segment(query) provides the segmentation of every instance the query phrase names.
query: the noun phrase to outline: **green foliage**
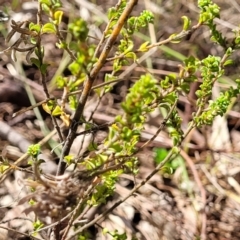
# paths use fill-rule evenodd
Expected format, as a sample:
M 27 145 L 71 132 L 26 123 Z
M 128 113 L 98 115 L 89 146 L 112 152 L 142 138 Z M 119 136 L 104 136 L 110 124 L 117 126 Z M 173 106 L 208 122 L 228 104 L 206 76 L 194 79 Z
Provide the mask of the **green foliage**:
M 74 22 L 70 23 L 69 22 L 68 28 L 70 32 L 71 34 L 72 32 L 73 37 L 78 40 L 82 42 L 84 42 L 86 39 L 88 35 L 89 30 L 87 25 L 86 21 L 82 20 L 84 19 L 79 18 L 77 19 L 75 19 Z
M 195 121 L 197 126 L 210 125 L 211 125 L 213 121 L 216 116 L 223 116 L 227 111 L 233 98 L 238 96 L 240 92 L 240 90 L 239 88 L 233 89 L 231 86 L 231 88 L 224 92 L 220 93 L 220 96 L 214 101 L 210 101 L 208 108 L 204 110 L 202 114 L 198 117 L 195 117 L 194 120 Z
M 102 144 L 90 143 L 87 152 L 80 156 L 65 154 L 63 146 L 62 160 L 69 166 L 75 163 L 75 169 L 85 169 L 89 174 L 89 178 L 96 177 L 97 181 L 91 179 L 90 185 L 94 188 L 82 197 L 77 196 L 73 202 L 72 208 L 79 203 L 75 218 L 81 215 L 82 209 L 107 203 L 109 197 L 114 194 L 116 183 L 122 173 L 137 174 L 139 170 L 137 153 L 141 151 L 142 147 L 139 140 L 150 113 L 156 110 L 160 111 L 163 117 L 160 123 L 160 130 L 165 128 L 172 141 L 172 148 L 168 151 L 164 149 L 156 149 L 155 162 L 159 165 L 155 168 L 172 174 L 179 166 L 183 168 L 185 172 L 183 179 L 187 179 L 185 163 L 182 158 L 176 157 L 179 153 L 181 144 L 186 137 L 193 128 L 211 124 L 216 116 L 222 116 L 226 113 L 233 98 L 238 97 L 240 92 L 240 80 L 235 80 L 236 87 L 222 91 L 219 97 L 215 100 L 211 100 L 213 86 L 225 73 L 225 67 L 232 63 L 231 56 L 240 46 L 240 30 L 234 30 L 235 37 L 230 44 L 219 30 L 213 20 L 220 17 L 220 8 L 210 0 L 199 0 L 198 5 L 200 9 L 198 24 L 191 28 L 191 21 L 187 16 L 182 16 L 183 24 L 182 31 L 171 35 L 164 41 L 152 44 L 148 41 L 135 45 L 134 33 L 140 32 L 150 23 L 154 23 L 154 15 L 145 9 L 137 16 L 127 16 L 127 20 L 119 32 L 119 39 L 116 43 L 115 50 L 111 52 L 112 55 L 101 62 L 100 52 L 112 47 L 111 39 L 113 31 L 117 26 L 117 22 L 126 9 L 127 1 L 123 0 L 118 2 L 116 6 L 109 9 L 108 14 L 109 21 L 98 46 L 88 39 L 89 27 L 87 22 L 80 18 L 76 18 L 68 24 L 67 30 L 71 37 L 71 41 L 62 35 L 61 26 L 64 12 L 60 9 L 62 1 L 54 0 L 38 0 L 42 8 L 39 13 L 48 17 L 48 21 L 35 23 L 30 22 L 27 29 L 20 29 L 19 33 L 24 30 L 24 36 L 20 43 L 24 41 L 31 45 L 31 49 L 26 49 L 27 55 L 26 59 L 37 67 L 40 71 L 44 90 L 47 98 L 46 102 L 41 105 L 51 115 L 55 128 L 59 129 L 55 116 L 59 116 L 67 126 L 69 133 L 66 140 L 59 138 L 65 143 L 69 141 L 69 135 L 77 133 L 77 125 L 84 123 L 88 135 L 94 127 L 91 121 L 85 121 L 83 114 L 72 122 L 70 116 L 66 114 L 65 104 L 75 111 L 80 106 L 84 107 L 86 102 L 82 101 L 84 95 L 89 96 L 91 92 L 91 87 L 84 94 L 85 87 L 90 81 L 94 81 L 93 76 L 96 70 L 102 68 L 106 62 L 111 63 L 112 71 L 105 74 L 103 84 L 94 90 L 98 98 L 98 104 L 104 95 L 110 92 L 124 68 L 133 63 L 137 63 L 139 57 L 153 48 L 172 42 L 180 45 L 185 36 L 203 25 L 207 26 L 211 34 L 211 40 L 221 46 L 225 52 L 223 56 L 209 56 L 203 59 L 198 59 L 191 55 L 183 61 L 178 74 L 169 74 L 158 79 L 149 73 L 140 75 L 133 85 L 129 88 L 126 97 L 121 103 L 122 114 L 115 117 L 114 122 L 110 124 L 108 133 Z M 60 103 L 55 100 L 49 100 L 48 85 L 44 80 L 48 72 L 48 64 L 45 60 L 44 46 L 41 40 L 43 34 L 52 34 L 57 38 L 56 46 L 69 54 L 71 61 L 67 67 L 70 72 L 67 76 L 61 74 L 56 77 L 56 87 L 63 90 L 63 95 Z M 190 85 L 201 77 L 201 83 L 196 93 L 197 98 L 192 121 L 189 122 L 187 130 L 182 130 L 182 119 L 179 114 L 176 106 L 180 95 L 185 95 L 189 93 Z M 28 153 L 35 161 L 40 153 L 40 144 L 29 146 Z M 117 231 L 111 232 L 104 228 L 104 232 L 110 234 L 113 239 L 127 239 L 126 233 L 120 235 Z M 43 186 L 49 188 L 49 184 L 44 182 L 40 175 L 40 171 L 36 171 L 39 175 L 37 179 Z M 35 221 L 33 229 L 37 230 L 42 227 L 42 222 Z M 13 53 L 14 58 L 17 50 L 14 45 L 9 48 Z M 8 35 L 9 41 L 13 34 L 19 31 L 15 30 Z M 105 48 L 101 48 L 104 42 L 109 43 Z M 79 235 L 79 239 L 88 239 L 83 235 Z M 146 145 L 157 136 L 158 132 Z M 2 164 L 1 171 L 6 171 Z M 78 92 L 82 94 L 79 101 Z M 36 57 L 31 57 L 34 52 Z M 59 185 L 58 179 L 55 185 Z M 12 28 L 16 27 L 13 23 Z
M 199 0 L 198 3 L 199 9 L 200 7 L 199 23 L 204 24 L 208 24 L 206 25 L 211 26 L 213 24 L 213 20 L 220 17 L 220 9 L 218 5 L 214 3 L 210 0 Z
M 120 234 L 119 235 L 118 230 L 116 230 L 112 232 L 108 231 L 108 229 L 104 228 L 103 230 L 103 234 L 107 234 L 111 235 L 113 240 L 126 240 L 127 238 L 127 237 L 126 233 Z
M 173 146 L 178 146 L 180 145 L 182 140 L 183 140 L 183 132 L 181 128 L 182 119 L 181 118 L 176 110 L 174 110 L 171 117 L 167 122 L 166 124 L 168 127 L 169 134 L 172 139 L 173 143 Z
M 62 6 L 61 1 L 59 0 L 39 0 L 39 1 L 41 4 L 42 9 L 48 14 L 51 15 L 59 8 Z
M 167 162 L 161 170 L 161 173 L 165 175 L 166 176 L 172 175 L 175 171 L 177 169 L 180 167 L 185 167 L 185 165 L 184 160 L 180 157 L 182 156 L 176 156 L 176 157 Z M 155 148 L 154 151 L 155 155 L 154 159 L 157 164 L 160 164 L 166 158 L 169 153 L 169 151 L 164 148 Z
M 183 30 L 185 31 L 189 30 L 191 24 L 191 20 L 186 16 L 182 16 L 183 24 Z
M 134 34 L 132 33 L 137 32 L 142 28 L 146 28 L 149 23 L 153 23 L 154 21 L 154 14 L 147 10 L 145 10 L 139 15 L 141 16 L 136 17 L 132 17 L 128 19 L 127 24 L 127 30 L 129 34 Z
M 227 47 L 227 42 L 225 37 L 223 37 L 221 33 L 217 30 L 217 28 L 216 24 L 212 21 L 216 18 L 220 18 L 220 9 L 218 5 L 209 0 L 200 0 L 198 1 L 198 5 L 200 8 L 201 13 L 200 11 L 199 23 L 208 25 L 211 32 L 211 40 L 225 48 Z
M 56 33 L 56 29 L 54 24 L 52 23 L 47 23 L 43 25 L 42 29 L 42 33 Z
M 87 240 L 91 238 L 89 233 L 86 231 L 84 233 L 78 236 L 77 240 Z
M 102 185 L 98 185 L 95 187 L 95 191 L 94 193 L 88 201 L 88 204 L 94 206 L 96 206 L 103 203 L 104 205 L 106 202 L 107 197 L 112 196 L 112 195 L 114 192 L 115 188 L 115 184 L 117 180 L 117 177 L 123 172 L 120 170 L 116 170 L 118 171 L 110 171 L 106 173 L 102 176 L 103 183 Z
M 36 159 L 40 152 L 40 145 L 38 144 L 34 144 L 36 145 L 30 145 L 27 152 L 28 152 L 28 153 L 32 158 Z
M 39 220 L 35 220 L 37 221 L 33 222 L 33 227 L 34 231 L 33 232 L 33 236 L 37 234 L 35 232 L 43 227 L 45 225 Z
M 154 102 L 159 94 L 160 89 L 159 88 L 157 84 L 157 81 L 150 74 L 146 74 L 148 75 L 143 76 L 134 84 L 126 98 L 125 102 L 122 103 L 122 107 L 126 113 L 126 117 L 128 122 L 131 123 L 143 123 L 145 120 L 145 115 L 153 110 L 151 106 Z
M 118 20 L 126 6 L 127 1 L 126 0 L 122 0 L 120 4 L 114 7 L 109 8 L 107 15 L 109 20 L 110 20 L 110 22 L 113 20 Z

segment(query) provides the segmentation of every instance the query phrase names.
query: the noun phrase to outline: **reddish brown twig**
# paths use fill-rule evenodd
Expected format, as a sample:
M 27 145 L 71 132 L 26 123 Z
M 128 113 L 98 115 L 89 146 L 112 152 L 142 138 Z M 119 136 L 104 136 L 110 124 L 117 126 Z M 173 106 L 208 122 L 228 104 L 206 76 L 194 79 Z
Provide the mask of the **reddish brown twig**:
M 130 0 L 117 22 L 116 25 L 107 41 L 103 50 L 99 58 L 99 59 L 87 77 L 85 81 L 84 89 L 83 90 L 75 113 L 73 117 L 73 120 L 69 130 L 69 133 L 65 142 L 62 152 L 61 158 L 59 164 L 57 173 L 58 175 L 63 174 L 65 166 L 65 162 L 64 164 L 63 159 L 69 153 L 71 146 L 76 136 L 76 132 L 78 127 L 78 123 L 82 116 L 84 108 L 85 105 L 89 94 L 92 88 L 94 81 L 102 67 L 103 67 L 105 63 L 109 53 L 119 34 L 125 22 L 132 11 L 137 2 L 137 0 Z

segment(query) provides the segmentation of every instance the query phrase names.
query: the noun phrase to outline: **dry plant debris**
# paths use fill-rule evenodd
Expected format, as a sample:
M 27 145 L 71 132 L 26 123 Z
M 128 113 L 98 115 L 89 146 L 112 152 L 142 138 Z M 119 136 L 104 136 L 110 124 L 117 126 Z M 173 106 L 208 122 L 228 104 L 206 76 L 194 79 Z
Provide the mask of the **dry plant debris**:
M 17 60 L 14 65 L 9 55 L 1 55 L 0 68 L 0 126 L 1 174 L 7 169 L 10 174 L 1 180 L 0 199 L 0 212 L 2 217 L 0 224 L 0 239 L 62 239 L 70 239 L 75 230 L 71 226 L 78 227 L 93 221 L 108 209 L 129 194 L 133 188 L 154 171 L 156 165 L 154 149 L 169 149 L 173 146 L 167 131 L 163 131 L 136 155 L 139 160 L 139 171 L 137 175 L 130 173 L 121 175 L 113 195 L 108 197 L 107 201 L 91 209 L 86 203 L 90 195 L 94 193 L 94 188 L 101 185 L 104 181 L 97 173 L 116 166 L 110 161 L 103 167 L 99 167 L 92 172 L 83 167 L 68 170 L 65 174 L 56 176 L 59 158 L 45 142 L 50 139 L 57 140 L 56 130 L 42 142 L 41 157 L 46 163 L 40 164 L 41 172 L 28 164 L 27 148 L 43 139 L 46 135 L 44 130 L 51 129 L 57 124 L 62 132 L 66 131 L 66 126 L 60 125 L 60 119 L 56 118 L 56 122 L 40 107 L 40 118 L 34 114 L 35 108 L 25 112 L 25 109 L 32 105 L 26 85 L 30 87 L 36 102 L 45 102 L 46 97 L 40 81 L 40 73 L 34 65 L 29 65 L 30 57 L 34 49 L 29 43 L 30 32 L 23 31 L 26 27 L 14 21 L 9 24 L 0 22 L 1 33 L 5 35 L 10 31 L 11 26 L 18 29 L 22 35 L 20 42 L 12 41 L 9 49 Z M 117 229 L 119 235 L 126 233 L 127 239 L 140 239 L 191 240 L 196 238 L 213 240 L 240 239 L 239 229 L 240 223 L 240 163 L 240 129 L 239 96 L 224 118 L 216 118 L 213 125 L 192 131 L 185 141 L 180 157 L 176 159 L 174 173 L 170 173 L 162 169 L 125 201 L 107 215 L 102 216 L 96 224 L 84 230 L 85 239 L 113 239 L 113 232 Z M 90 153 L 86 150 L 78 152 L 81 145 L 94 142 L 100 150 L 108 132 L 108 124 L 113 122 L 116 115 L 124 115 L 120 105 L 127 94 L 129 88 L 143 72 L 151 73 L 159 79 L 171 73 L 177 73 L 182 62 L 180 57 L 193 55 L 201 59 L 211 54 L 223 54 L 223 48 L 209 41 L 210 32 L 203 27 L 186 38 L 180 49 L 178 44 L 170 43 L 167 48 L 151 53 L 146 59 L 151 55 L 151 61 L 134 66 L 132 70 L 126 66 L 122 67 L 124 81 L 119 81 L 109 92 L 102 96 L 96 108 L 99 96 L 91 93 L 84 110 L 86 119 L 92 118 L 94 133 L 88 129 L 85 136 L 78 136 L 73 145 L 71 154 L 78 154 L 80 161 Z M 174 32 L 181 32 L 182 26 L 181 16 L 186 15 L 194 22 L 199 11 L 194 1 L 181 0 L 177 1 L 172 0 L 166 1 L 147 0 L 138 2 L 132 14 L 138 13 L 147 8 L 155 14 L 155 25 L 144 30 L 143 34 L 156 40 L 154 44 L 160 40 L 165 39 Z M 108 20 L 106 15 L 107 9 L 115 5 L 116 1 L 99 0 L 95 1 L 73 0 L 62 1 L 64 14 L 63 28 L 67 26 L 68 19 L 79 15 L 89 23 L 89 35 L 99 40 Z M 72 55 L 68 58 L 63 52 L 55 47 L 55 37 L 48 35 L 43 38 L 43 44 L 47 43 L 46 60 L 52 64 L 46 76 L 45 82 L 52 97 L 61 98 L 64 94 L 52 84 L 57 71 L 62 71 L 69 63 Z M 216 20 L 218 28 L 229 41 L 234 37 L 230 30 L 239 25 L 240 4 L 234 0 L 229 1 L 217 0 L 215 1 L 221 8 L 221 19 Z M 177 105 L 178 111 L 183 120 L 181 128 L 185 130 L 194 110 L 195 93 L 199 86 L 198 82 L 191 85 L 189 96 L 181 96 Z M 161 113 L 157 110 L 150 113 L 139 142 L 139 147 L 152 138 L 159 129 L 159 124 L 165 121 Z M 232 80 L 240 72 L 239 50 L 233 54 L 234 65 L 227 67 L 227 80 L 216 84 L 213 97 L 218 97 L 220 89 L 235 85 Z M 10 14 L 13 19 L 28 15 L 27 20 L 31 21 L 35 19 L 38 5 L 25 0 L 23 4 L 18 4 Z M 108 58 L 109 62 L 98 72 L 94 85 L 102 84 L 105 75 L 113 70 Z M 38 220 L 45 224 L 32 235 L 34 224 Z M 15 4 L 0 0 L 1 5 L 11 9 Z M 0 35 L 1 51 L 7 48 L 4 37 Z M 27 46 L 24 53 L 15 52 L 26 42 Z M 73 206 L 82 204 L 81 214 L 75 212 Z M 72 113 L 70 107 L 66 104 L 66 117 Z M 13 118 L 12 114 L 21 110 L 25 113 Z M 55 236 L 50 238 L 49 229 L 55 229 Z M 136 44 L 143 42 L 140 36 L 135 36 Z M 18 167 L 14 162 L 22 157 L 21 163 Z M 101 234 L 106 228 L 111 234 Z M 36 221 L 34 213 L 39 217 Z M 62 32 L 62 38 L 67 33 Z M 37 204 L 30 205 L 31 201 Z M 88 47 L 83 45 L 83 50 Z M 64 74 L 69 74 L 67 69 Z M 73 217 L 78 214 L 78 219 Z M 116 51 L 115 45 L 112 51 Z M 107 124 L 98 129 L 103 124 Z

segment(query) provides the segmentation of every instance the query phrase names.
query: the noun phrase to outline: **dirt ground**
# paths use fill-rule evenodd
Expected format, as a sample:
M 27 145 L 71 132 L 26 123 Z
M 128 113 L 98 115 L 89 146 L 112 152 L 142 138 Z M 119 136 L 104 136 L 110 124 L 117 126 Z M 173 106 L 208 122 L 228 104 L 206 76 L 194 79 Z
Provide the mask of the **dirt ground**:
M 236 99 L 225 118 L 216 118 L 213 126 L 197 129 L 192 132 L 186 144 L 185 150 L 177 160 L 177 166 L 172 174 L 162 171 L 157 174 L 132 197 L 122 204 L 97 225 L 89 229 L 89 239 L 113 239 L 108 236 L 102 235 L 102 229 L 107 228 L 111 231 L 117 228 L 120 233 L 126 232 L 129 239 L 138 239 L 189 240 L 196 239 L 219 240 L 240 240 L 240 99 Z M 7 160 L 12 164 L 26 152 L 29 145 L 40 141 L 45 135 L 48 127 L 51 131 L 54 127 L 48 114 L 39 106 L 39 113 L 32 110 L 13 118 L 13 113 L 30 106 L 32 97 L 37 102 L 44 100 L 45 96 L 39 77 L 39 72 L 35 67 L 26 63 L 23 54 L 17 56 L 17 62 L 13 62 L 9 54 L 0 54 L 0 152 L 2 157 L 1 161 Z M 28 189 L 24 186 L 23 181 L 29 173 L 25 171 L 16 170 L 1 183 L 0 194 L 0 239 L 31 239 L 19 233 L 28 233 L 32 231 L 32 213 L 26 216 L 23 212 L 24 206 L 17 203 L 28 194 Z M 146 67 L 151 70 L 154 75 L 160 78 L 171 72 L 177 72 L 181 60 L 176 53 L 186 56 L 193 55 L 201 59 L 211 54 L 222 56 L 223 50 L 209 40 L 209 31 L 204 27 L 180 44 L 167 44 L 168 49 L 158 51 L 151 56 L 151 64 L 147 62 L 135 69 L 134 75 L 138 76 L 144 72 Z M 154 30 L 149 29 L 143 30 L 143 35 L 162 40 L 172 34 L 181 31 L 182 23 L 181 16 L 186 15 L 192 20 L 193 24 L 197 24 L 197 1 L 179 0 L 139 0 L 133 14 L 138 13 L 146 7 L 155 14 Z M 156 149 L 170 149 L 171 141 L 167 134 L 163 132 L 147 147 L 138 155 L 139 159 L 140 170 L 136 177 L 124 174 L 117 185 L 115 194 L 106 204 L 98 207 L 88 216 L 90 219 L 109 207 L 118 199 L 127 195 L 132 188 L 154 170 L 156 164 L 154 160 Z M 104 18 L 107 9 L 114 5 L 117 1 L 94 0 L 96 1 L 71 0 L 62 1 L 66 19 L 74 5 L 76 13 L 88 21 L 90 28 L 90 34 L 96 35 L 101 33 L 106 25 Z M 120 103 L 132 83 L 130 79 L 117 84 L 111 92 L 104 96 L 93 118 L 95 123 L 100 124 L 112 121 L 117 114 L 121 114 Z M 240 3 L 233 1 L 216 0 L 221 8 L 221 19 L 216 21 L 219 29 L 229 40 L 233 37 L 232 30 L 240 25 Z M 36 2 L 30 1 L 21 1 L 17 4 L 13 1 L 0 1 L 2 11 L 8 9 L 10 17 L 16 19 L 29 19 L 36 20 Z M 45 47 L 45 59 L 52 65 L 48 69 L 47 80 L 50 87 L 52 78 L 59 69 L 63 54 L 55 45 L 55 38 L 48 34 L 43 40 Z M 213 97 L 219 95 L 219 88 L 229 87 L 233 85 L 233 79 L 239 78 L 240 68 L 240 51 L 236 51 L 233 56 L 234 65 L 227 68 L 225 82 L 219 84 Z M 141 136 L 142 143 L 151 138 L 157 130 L 162 119 L 159 112 L 155 112 L 150 115 L 144 131 Z M 182 96 L 178 104 L 178 108 L 183 121 L 182 129 L 185 130 L 193 110 L 186 97 Z M 56 172 L 56 155 L 50 152 L 50 147 L 46 145 L 42 150 L 48 160 L 47 170 L 52 173 Z M 10 29 L 10 21 L 0 24 L 0 52 L 9 47 L 5 42 L 5 38 Z M 84 114 L 89 115 L 93 109 L 96 96 L 91 95 Z M 103 75 L 111 70 L 111 66 L 105 65 L 97 78 L 96 84 L 103 82 Z M 95 141 L 100 142 L 107 135 L 107 130 L 103 129 L 97 133 Z M 60 97 L 62 92 L 57 89 L 53 88 L 51 94 L 56 97 Z M 192 84 L 191 89 L 193 95 L 199 85 Z M 136 43 L 143 41 L 141 36 L 135 36 Z M 19 167 L 26 169 L 30 169 L 26 162 Z M 72 151 L 76 151 L 78 146 L 76 141 Z M 48 239 L 38 235 L 38 239 Z M 17 230 L 11 231 L 3 228 L 9 228 Z M 0 172 L 5 171 L 2 166 Z M 168 50 L 174 50 L 173 54 Z

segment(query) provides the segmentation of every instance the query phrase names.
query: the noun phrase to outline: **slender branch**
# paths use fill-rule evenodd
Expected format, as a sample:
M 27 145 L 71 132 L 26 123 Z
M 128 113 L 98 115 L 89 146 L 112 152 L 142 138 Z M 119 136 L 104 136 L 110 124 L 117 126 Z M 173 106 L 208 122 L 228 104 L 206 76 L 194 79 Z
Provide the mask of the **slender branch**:
M 101 219 L 103 218 L 113 211 L 113 209 L 114 209 L 124 202 L 130 197 L 141 187 L 153 177 L 169 160 L 173 158 L 172 157 L 178 154 L 172 149 L 167 156 L 151 173 L 142 181 L 135 187 L 131 190 L 127 196 L 122 199 L 118 200 L 116 203 L 97 217 L 79 229 L 73 234 L 64 240 L 69 240 L 71 239 L 78 234 L 79 234 L 84 230 L 88 228 L 93 225 Z
M 197 184 L 200 191 L 201 198 L 202 202 L 202 215 L 201 232 L 201 240 L 206 240 L 206 226 L 207 222 L 206 209 L 206 191 L 201 181 L 198 173 L 194 164 L 192 160 L 184 150 L 181 150 L 180 155 L 185 159 L 191 170 L 193 174 L 195 181 Z
M 56 133 L 56 129 L 54 130 L 41 140 L 38 144 L 41 146 L 42 146 L 52 138 Z M 12 173 L 13 170 L 14 172 L 14 168 L 8 168 L 7 170 L 3 172 L 3 173 L 0 177 L 0 184 L 4 181 L 7 176 Z M 28 153 L 24 153 L 26 154 L 22 155 L 19 159 L 14 162 L 14 165 L 17 166 L 21 165 L 29 156 L 29 154 Z
M 16 234 L 19 234 L 24 236 L 28 238 L 29 240 L 29 238 L 35 240 L 41 240 L 41 239 L 31 236 L 30 235 L 19 231 L 8 227 L 0 226 L 0 228 L 13 232 Z
M 46 80 L 46 74 L 44 73 L 43 72 L 41 68 L 39 68 L 40 72 L 41 80 L 44 92 L 48 100 L 50 97 L 50 95 L 48 91 Z M 36 46 L 38 50 L 38 56 L 40 64 L 40 67 L 44 65 L 43 60 L 43 55 L 41 42 L 41 38 L 39 35 L 38 40 Z M 54 124 L 54 126 L 57 132 L 61 142 L 63 142 L 63 137 L 59 126 L 55 117 L 51 115 L 52 120 Z M 42 25 L 42 7 L 40 1 L 38 5 L 37 21 L 39 25 Z
M 100 56 L 98 61 L 90 73 L 87 77 L 84 88 L 81 95 L 76 111 L 73 117 L 73 119 L 69 132 L 68 136 L 64 145 L 61 157 L 58 168 L 57 175 L 63 174 L 64 173 L 65 165 L 67 165 L 63 162 L 63 158 L 67 155 L 68 155 L 73 142 L 76 136 L 76 132 L 78 127 L 78 124 L 77 124 L 82 116 L 84 108 L 85 105 L 89 94 L 93 85 L 94 81 L 98 74 L 101 69 L 105 63 L 109 53 L 117 38 L 125 22 L 129 16 L 137 2 L 137 0 L 130 0 L 119 19 L 116 25 L 106 43 L 102 53 Z
M 72 226 L 72 224 L 76 218 L 81 207 L 85 199 L 85 197 L 89 195 L 93 189 L 94 187 L 94 183 L 90 185 L 88 189 L 84 195 L 80 200 L 75 208 L 69 221 L 68 220 L 68 224 L 61 239 L 64 240 L 65 240 L 69 231 Z
M 153 141 L 154 141 L 154 140 L 163 129 L 165 126 L 167 121 L 170 117 L 174 110 L 177 104 L 177 101 L 175 101 L 175 102 L 172 106 L 166 117 L 160 125 L 158 129 L 154 135 L 153 135 L 151 139 L 150 139 L 141 146 L 141 149 L 146 146 Z
M 105 40 L 106 34 L 108 30 L 110 27 L 112 20 L 111 18 L 110 20 L 106 27 L 104 31 L 101 39 L 96 49 L 94 56 L 94 58 L 98 57 L 100 50 Z M 119 2 L 117 3 L 115 7 L 118 8 L 121 2 L 121 0 L 119 0 Z

